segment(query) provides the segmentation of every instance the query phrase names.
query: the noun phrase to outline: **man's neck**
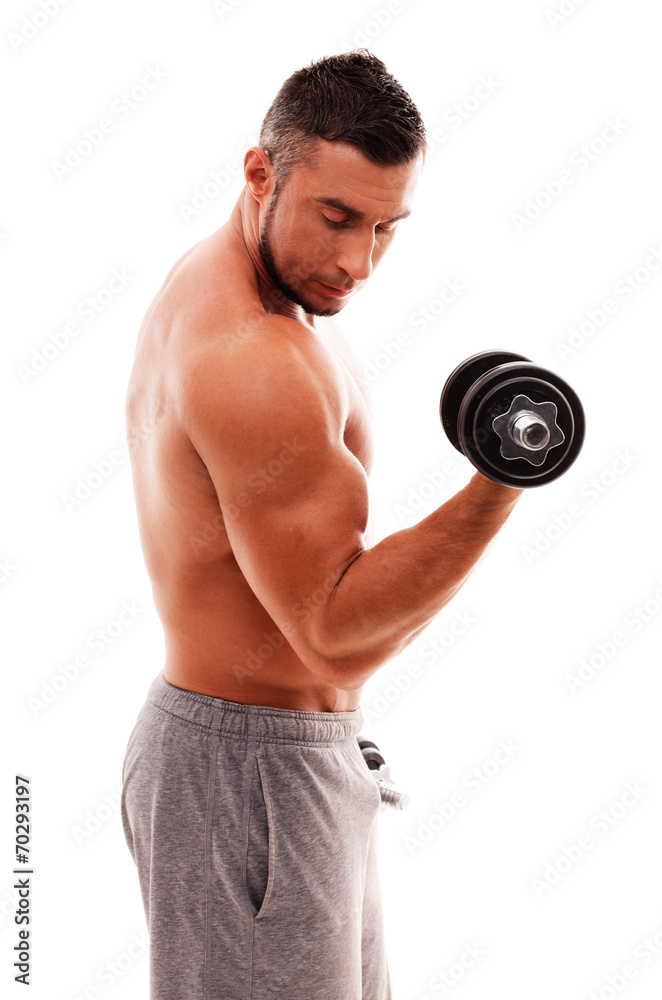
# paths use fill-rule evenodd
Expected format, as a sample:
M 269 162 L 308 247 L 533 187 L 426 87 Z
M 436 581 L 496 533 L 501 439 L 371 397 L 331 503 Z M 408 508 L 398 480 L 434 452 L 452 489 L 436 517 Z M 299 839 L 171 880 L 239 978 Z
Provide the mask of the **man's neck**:
M 266 312 L 286 316 L 305 324 L 315 329 L 315 316 L 307 313 L 297 304 L 288 299 L 275 285 L 267 271 L 259 250 L 259 209 L 256 202 L 244 187 L 234 207 L 229 222 L 237 240 L 250 260 L 255 272 L 259 295 Z

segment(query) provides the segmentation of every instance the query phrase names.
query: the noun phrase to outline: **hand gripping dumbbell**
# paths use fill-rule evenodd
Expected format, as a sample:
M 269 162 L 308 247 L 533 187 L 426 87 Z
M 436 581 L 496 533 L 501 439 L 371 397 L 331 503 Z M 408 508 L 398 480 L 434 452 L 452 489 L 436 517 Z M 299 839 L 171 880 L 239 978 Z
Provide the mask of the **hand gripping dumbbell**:
M 409 794 L 398 790 L 394 787 L 390 775 L 390 768 L 385 763 L 384 759 L 375 743 L 359 735 L 357 739 L 364 758 L 370 770 L 375 772 L 375 779 L 379 789 L 382 801 L 379 807 L 380 812 L 384 810 L 387 804 L 402 811 L 409 803 Z
M 566 382 L 553 372 L 540 368 L 521 355 L 500 351 L 486 351 L 472 356 L 457 367 L 448 378 L 443 388 L 440 403 L 440 418 L 445 431 L 454 447 L 466 456 L 481 473 L 496 482 L 510 487 L 525 488 L 543 485 L 562 475 L 576 459 L 582 446 L 585 432 L 584 412 L 578 396 Z

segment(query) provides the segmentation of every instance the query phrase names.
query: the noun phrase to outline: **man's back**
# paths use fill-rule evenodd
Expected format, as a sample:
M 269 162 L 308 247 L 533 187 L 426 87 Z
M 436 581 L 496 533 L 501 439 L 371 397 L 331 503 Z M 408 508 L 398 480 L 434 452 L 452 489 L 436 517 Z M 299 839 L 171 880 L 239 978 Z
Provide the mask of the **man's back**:
M 258 369 L 266 337 L 277 349 L 279 336 L 290 350 L 293 340 L 304 364 L 310 364 L 318 377 L 319 391 L 344 429 L 343 442 L 368 473 L 372 450 L 368 408 L 356 384 L 356 362 L 331 320 L 316 317 L 314 328 L 292 319 L 267 315 L 260 300 L 255 272 L 229 224 L 194 247 L 176 263 L 150 307 L 141 328 L 127 396 L 127 428 L 129 439 L 140 443 L 130 452 L 141 539 L 156 606 L 166 634 L 165 678 L 173 685 L 232 701 L 312 711 L 352 711 L 359 703 L 361 690 L 340 690 L 307 668 L 252 591 L 235 559 L 225 521 L 238 518 L 297 460 L 298 439 L 283 440 L 281 449 L 246 479 L 246 487 L 221 511 L 216 487 L 185 426 L 186 401 L 196 397 L 199 370 L 215 365 L 217 394 L 251 393 L 251 384 L 234 385 L 232 359 L 240 350 L 246 372 L 246 357 Z M 313 595 L 301 595 L 302 612 Z

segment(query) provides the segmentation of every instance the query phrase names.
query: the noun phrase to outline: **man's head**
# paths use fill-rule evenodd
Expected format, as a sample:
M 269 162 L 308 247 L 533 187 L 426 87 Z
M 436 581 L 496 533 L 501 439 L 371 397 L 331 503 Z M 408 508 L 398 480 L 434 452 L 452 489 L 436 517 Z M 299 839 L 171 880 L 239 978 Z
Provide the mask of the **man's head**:
M 425 154 L 425 130 L 419 112 L 399 83 L 388 73 L 383 63 L 364 49 L 320 60 L 294 73 L 281 88 L 264 119 L 259 137 L 260 145 L 247 153 L 245 168 L 247 186 L 260 207 L 259 251 L 269 276 L 279 290 L 308 313 L 333 316 L 350 298 L 334 296 L 325 285 L 343 289 L 358 288 L 364 283 L 392 240 L 398 218 L 408 215 Z

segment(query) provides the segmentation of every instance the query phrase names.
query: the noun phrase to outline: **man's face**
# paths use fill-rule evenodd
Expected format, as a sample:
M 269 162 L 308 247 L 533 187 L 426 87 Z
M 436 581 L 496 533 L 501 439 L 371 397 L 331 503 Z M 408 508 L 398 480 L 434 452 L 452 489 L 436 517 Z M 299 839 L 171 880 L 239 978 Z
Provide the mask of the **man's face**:
M 361 151 L 347 143 L 320 140 L 312 163 L 293 168 L 285 186 L 271 197 L 260 236 L 260 253 L 269 276 L 282 293 L 309 314 L 327 316 L 337 314 L 368 278 L 392 241 L 400 218 L 410 214 L 413 195 L 422 168 L 422 153 L 407 165 L 383 167 L 373 163 Z M 346 294 L 334 293 L 333 288 L 346 290 Z

